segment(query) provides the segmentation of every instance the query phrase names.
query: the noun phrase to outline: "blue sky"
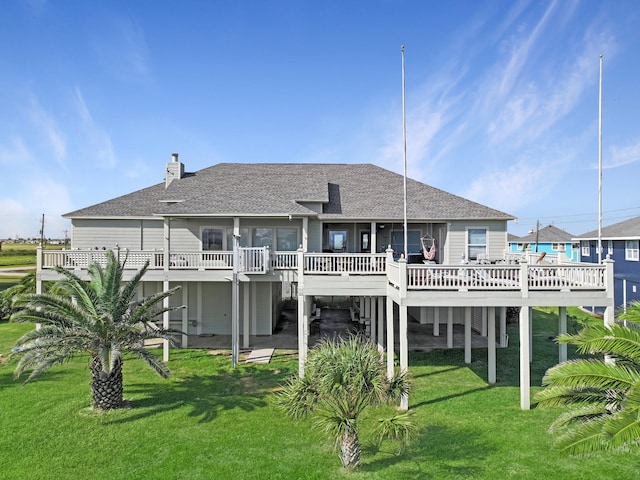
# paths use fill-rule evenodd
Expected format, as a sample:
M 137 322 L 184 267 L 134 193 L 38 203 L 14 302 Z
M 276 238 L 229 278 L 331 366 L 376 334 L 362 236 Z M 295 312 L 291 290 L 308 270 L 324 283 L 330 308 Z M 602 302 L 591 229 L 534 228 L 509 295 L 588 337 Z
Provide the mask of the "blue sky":
M 415 179 L 512 214 L 520 220 L 510 224 L 510 232 L 522 236 L 540 220 L 541 226 L 552 223 L 576 235 L 598 228 L 598 108 L 599 54 L 604 54 L 603 97 L 603 225 L 640 215 L 640 200 L 636 196 L 640 164 L 640 4 L 635 1 L 279 1 L 5 1 L 0 5 L 0 238 L 38 236 L 41 214 L 45 214 L 45 236 L 56 238 L 71 226 L 61 215 L 162 181 L 166 163 L 176 151 L 190 172 L 221 162 L 294 162 L 373 163 L 402 174 L 401 45 L 405 45 L 408 174 Z

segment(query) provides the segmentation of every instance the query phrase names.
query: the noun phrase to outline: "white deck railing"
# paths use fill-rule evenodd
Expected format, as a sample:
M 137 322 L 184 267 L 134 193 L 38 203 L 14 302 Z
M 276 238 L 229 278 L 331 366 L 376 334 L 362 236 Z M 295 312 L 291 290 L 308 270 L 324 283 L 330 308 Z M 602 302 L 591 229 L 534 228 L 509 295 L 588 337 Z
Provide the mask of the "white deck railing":
M 337 254 L 329 253 L 304 253 L 304 273 L 317 275 L 334 274 L 382 274 L 386 273 L 386 254 L 363 254 L 341 253 Z
M 607 266 L 594 264 L 544 265 L 537 264 L 461 265 L 419 264 L 405 264 L 394 261 L 388 254 L 275 252 L 271 253 L 267 247 L 253 248 L 239 248 L 239 267 L 241 272 L 252 273 L 265 273 L 268 269 L 281 270 L 298 270 L 298 259 L 302 258 L 304 275 L 386 275 L 390 284 L 401 288 L 402 271 L 406 269 L 406 290 L 607 290 Z M 170 252 L 168 270 L 233 270 L 233 251 L 182 252 Z M 51 269 L 58 266 L 69 269 L 86 270 L 91 263 L 106 264 L 107 252 L 102 250 L 73 250 L 49 251 L 41 250 L 41 269 Z M 122 249 L 116 252 L 121 260 L 127 259 L 125 269 L 139 269 L 148 261 L 150 270 L 165 270 L 165 254 L 160 251 L 129 251 Z
M 606 290 L 607 286 L 606 277 L 606 266 L 594 264 L 552 265 L 531 265 L 524 263 L 519 265 L 463 265 L 455 266 L 433 265 L 407 265 L 407 289 L 412 290 L 520 290 L 524 289 L 533 290 Z

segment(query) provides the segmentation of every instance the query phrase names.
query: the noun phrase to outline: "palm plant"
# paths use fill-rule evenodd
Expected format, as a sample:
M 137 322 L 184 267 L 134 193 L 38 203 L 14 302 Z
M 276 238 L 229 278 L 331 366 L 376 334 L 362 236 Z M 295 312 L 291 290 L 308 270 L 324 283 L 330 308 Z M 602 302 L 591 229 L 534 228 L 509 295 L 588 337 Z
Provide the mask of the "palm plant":
M 570 454 L 583 454 L 597 451 L 627 448 L 640 441 L 640 303 L 635 303 L 628 308 L 626 313 L 620 316 L 627 324 L 617 323 L 611 326 L 597 325 L 587 326 L 575 335 L 560 335 L 556 341 L 576 346 L 581 354 L 603 355 L 601 358 L 590 358 L 566 361 L 548 370 L 543 379 L 544 390 L 538 393 L 534 399 L 540 407 L 559 406 L 569 406 L 569 410 L 557 418 L 551 426 L 551 432 L 557 434 L 557 446 Z
M 16 378 L 28 370 L 32 370 L 25 383 L 50 368 L 79 355 L 88 354 L 91 374 L 91 391 L 93 407 L 103 410 L 121 407 L 123 403 L 123 386 L 122 371 L 123 353 L 128 352 L 140 358 L 160 376 L 166 378 L 171 372 L 157 355 L 145 348 L 144 341 L 151 338 L 162 338 L 176 344 L 173 335 L 181 332 L 157 327 L 153 322 L 154 318 L 167 311 L 183 307 L 162 307 L 163 300 L 174 293 L 179 287 L 147 297 L 137 302 L 137 292 L 148 266 L 148 261 L 127 283 L 123 282 L 124 262 L 120 263 L 113 252 L 108 252 L 105 268 L 95 263 L 90 265 L 88 271 L 90 279 L 87 283 L 71 272 L 60 268 L 56 270 L 65 277 L 57 283 L 54 292 L 38 294 L 21 294 L 14 297 L 13 306 L 19 309 L 11 316 L 12 320 L 38 322 L 42 327 L 29 332 L 17 340 L 17 348 L 20 359 L 15 370 Z
M 285 385 L 277 401 L 287 414 L 298 420 L 310 414 L 315 416 L 319 427 L 335 440 L 335 449 L 340 448 L 339 455 L 344 467 L 355 468 L 359 464 L 362 450 L 358 434 L 360 414 L 369 406 L 394 402 L 409 392 L 409 379 L 405 373 L 396 373 L 390 380 L 386 374 L 384 359 L 375 345 L 362 336 L 355 335 L 344 339 L 324 339 L 310 352 L 306 361 L 303 376 L 295 376 Z M 399 439 L 404 446 L 416 431 L 411 412 L 401 412 L 387 419 L 380 420 L 377 430 L 379 441 L 388 438 Z
M 0 320 L 8 319 L 15 310 L 12 306 L 12 300 L 16 295 L 35 292 L 36 278 L 35 271 L 24 276 L 17 284 L 12 286 L 5 290 L 0 292 Z

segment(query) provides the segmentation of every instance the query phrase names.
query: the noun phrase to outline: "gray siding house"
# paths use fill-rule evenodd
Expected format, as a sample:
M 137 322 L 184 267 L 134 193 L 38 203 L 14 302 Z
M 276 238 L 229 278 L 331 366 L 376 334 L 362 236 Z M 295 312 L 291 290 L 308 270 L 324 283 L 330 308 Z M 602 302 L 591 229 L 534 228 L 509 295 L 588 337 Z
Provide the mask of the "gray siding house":
M 486 338 L 489 383 L 495 383 L 495 348 L 506 345 L 506 307 L 520 306 L 520 339 L 521 407 L 529 409 L 530 307 L 542 305 L 560 308 L 559 332 L 566 328 L 566 306 L 590 304 L 605 307 L 607 322 L 613 321 L 612 265 L 606 261 L 599 265 L 541 265 L 513 264 L 503 261 L 507 243 L 507 224 L 513 216 L 407 178 L 407 252 L 404 252 L 404 177 L 371 164 L 220 164 L 194 172 L 187 172 L 175 153 L 164 169 L 165 182 L 64 215 L 72 221 L 71 250 L 38 252 L 37 283 L 58 278 L 54 266 L 63 266 L 85 276 L 89 263 L 104 261 L 106 250 L 116 250 L 132 273 L 146 261 L 151 262 L 140 295 L 148 295 L 180 284 L 182 292 L 167 301 L 189 307 L 164 316 L 162 324 L 182 330 L 182 347 L 191 346 L 209 336 L 228 336 L 236 359 L 241 337 L 243 348 L 250 348 L 252 338 L 274 336 L 283 305 L 291 300 L 297 311 L 297 342 L 301 372 L 306 355 L 316 296 L 350 296 L 361 322 L 367 323 L 366 333 L 388 353 L 388 368 L 392 371 L 395 348 L 399 350 L 400 368 L 408 369 L 408 325 L 430 325 L 433 336 L 447 335 L 447 347 L 452 347 L 454 325 L 464 326 L 465 361 L 471 362 L 471 337 L 475 334 Z M 169 347 L 165 344 L 164 357 L 169 359 Z

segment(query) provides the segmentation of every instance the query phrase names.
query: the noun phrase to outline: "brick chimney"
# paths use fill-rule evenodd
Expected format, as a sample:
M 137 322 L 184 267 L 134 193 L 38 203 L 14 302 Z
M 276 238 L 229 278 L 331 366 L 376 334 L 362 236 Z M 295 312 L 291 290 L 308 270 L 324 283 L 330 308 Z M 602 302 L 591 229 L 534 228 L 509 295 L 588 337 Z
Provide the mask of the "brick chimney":
M 173 180 L 179 179 L 183 177 L 184 173 L 184 164 L 178 160 L 178 153 L 172 153 L 172 161 L 167 163 L 166 167 L 165 188 L 167 188 Z

